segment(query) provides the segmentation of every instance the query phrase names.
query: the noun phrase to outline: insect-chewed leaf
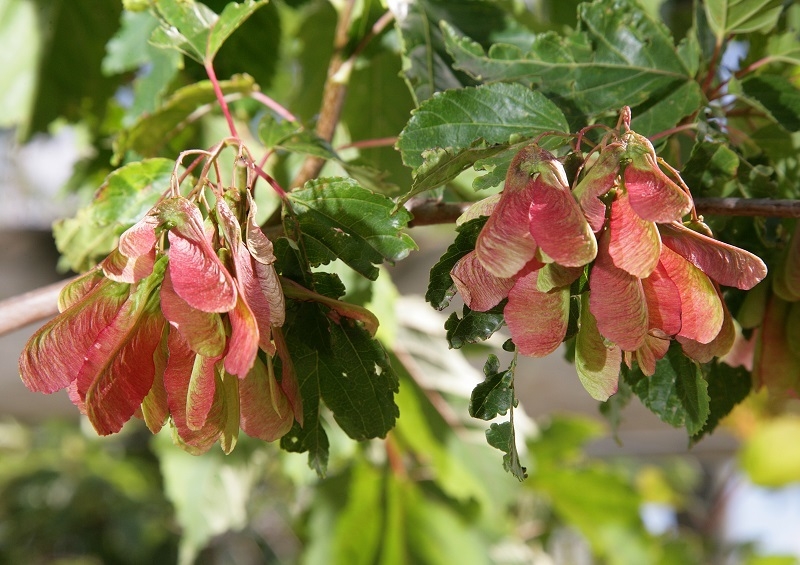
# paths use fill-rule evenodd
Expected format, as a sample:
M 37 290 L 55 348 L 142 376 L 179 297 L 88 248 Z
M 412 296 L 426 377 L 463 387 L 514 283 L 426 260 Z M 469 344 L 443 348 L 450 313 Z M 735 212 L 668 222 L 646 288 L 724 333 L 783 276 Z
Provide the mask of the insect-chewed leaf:
M 680 296 L 681 304 L 681 329 L 678 335 L 698 342 L 702 344 L 708 344 L 720 333 L 724 319 L 724 311 L 719 297 L 715 288 L 707 276 L 699 269 L 665 246 L 662 250 L 660 261 L 669 277 L 675 285 Z
M 659 226 L 664 244 L 690 262 L 719 284 L 748 290 L 764 279 L 767 273 L 766 265 L 760 258 L 744 250 L 714 239 L 690 229 L 679 223 L 675 222 Z
M 72 288 L 69 292 L 71 301 L 81 295 L 79 299 L 71 303 L 67 309 L 36 332 L 27 343 L 19 359 L 19 370 L 23 382 L 31 391 L 51 393 L 66 387 L 77 378 L 87 354 L 94 344 L 98 336 L 115 318 L 128 296 L 130 285 L 116 282 L 103 278 L 96 281 L 91 278 L 81 278 L 81 289 Z M 90 290 L 84 294 L 85 286 L 93 284 Z
M 493 419 L 499 415 L 504 415 L 514 406 L 514 393 L 513 388 L 514 372 L 511 368 L 500 372 L 498 358 L 494 355 L 490 355 L 483 368 L 485 380 L 474 388 L 470 397 L 469 412 L 472 417 L 488 420 Z
M 477 87 L 452 90 L 436 95 L 422 104 L 414 113 L 398 139 L 397 146 L 405 163 L 416 170 L 425 165 L 423 151 L 432 147 L 447 148 L 452 151 L 451 159 L 457 156 L 460 150 L 470 148 L 477 139 L 481 138 L 488 144 L 506 144 L 513 135 L 531 138 L 548 131 L 568 131 L 569 127 L 563 113 L 555 104 L 540 93 L 519 84 L 497 83 Z M 485 152 L 476 152 L 474 160 L 486 157 Z M 466 162 L 461 170 L 467 167 Z
M 661 250 L 661 239 L 655 223 L 640 218 L 633 210 L 630 205 L 627 194 L 623 191 L 619 191 L 611 206 L 611 216 L 609 224 L 610 239 L 609 244 L 609 254 L 612 260 L 617 267 L 641 279 L 645 278 L 651 274 L 658 263 Z
M 478 259 L 476 253 L 472 251 L 463 257 L 456 263 L 451 272 L 452 279 L 459 293 L 467 306 L 474 311 L 484 312 L 491 309 L 507 297 L 510 290 L 514 284 L 514 278 L 507 278 L 503 279 L 496 277 L 486 270 Z
M 584 293 L 581 298 L 580 328 L 577 335 L 575 346 L 575 364 L 578 375 L 584 387 L 593 398 L 600 401 L 605 401 L 617 391 L 622 353 L 618 345 L 606 345 L 597 328 L 596 322 L 589 309 L 588 294 Z
M 615 266 L 608 252 L 609 244 L 609 235 L 607 231 L 601 238 L 598 256 L 589 274 L 590 294 L 589 307 L 596 320 L 598 329 L 605 338 L 620 346 L 624 351 L 634 351 L 643 345 L 648 329 L 648 315 L 644 292 L 640 279 Z
M 537 287 L 537 278 L 538 272 L 534 271 L 518 279 L 509 293 L 508 302 L 504 309 L 504 316 L 513 340 L 521 354 L 533 357 L 543 357 L 555 351 L 565 338 L 569 317 L 570 295 L 568 286 L 548 293 L 540 292 Z
M 239 382 L 241 422 L 241 429 L 250 436 L 271 442 L 285 435 L 292 427 L 294 420 L 293 410 L 286 397 L 276 380 L 271 368 L 271 359 L 266 360 L 270 365 L 270 371 L 261 359 L 257 358 L 252 369 L 245 378 Z
M 401 232 L 407 225 L 412 216 L 403 207 L 394 212 L 395 204 L 391 199 L 363 188 L 352 179 L 338 178 L 323 178 L 308 182 L 304 189 L 289 193 L 289 200 L 297 218 L 307 254 L 312 265 L 320 265 L 339 258 L 353 269 L 371 280 L 375 280 L 379 272 L 375 265 L 385 262 L 393 262 L 405 258 L 410 251 L 417 249 L 416 245 L 408 235 Z

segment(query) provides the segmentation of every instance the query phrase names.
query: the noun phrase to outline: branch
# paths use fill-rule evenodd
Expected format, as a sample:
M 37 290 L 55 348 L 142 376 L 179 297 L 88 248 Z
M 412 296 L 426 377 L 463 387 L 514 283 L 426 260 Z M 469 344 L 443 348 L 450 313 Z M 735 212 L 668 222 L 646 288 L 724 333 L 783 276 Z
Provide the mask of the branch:
M 36 290 L 0 301 L 0 336 L 34 322 L 42 320 L 57 314 L 57 299 L 61 289 L 73 279 L 68 279 Z M 735 198 L 697 198 L 694 203 L 699 214 L 722 216 L 753 216 L 783 218 L 800 218 L 800 200 L 782 200 Z M 469 202 L 446 202 L 430 199 L 413 198 L 404 205 L 414 215 L 408 227 L 452 223 L 473 203 Z M 275 223 L 269 223 L 261 228 L 270 239 L 274 239 L 284 234 L 279 217 Z
M 57 303 L 59 294 L 66 285 L 74 279 L 69 278 L 26 293 L 8 298 L 0 302 L 0 336 L 33 323 L 51 317 L 58 313 Z

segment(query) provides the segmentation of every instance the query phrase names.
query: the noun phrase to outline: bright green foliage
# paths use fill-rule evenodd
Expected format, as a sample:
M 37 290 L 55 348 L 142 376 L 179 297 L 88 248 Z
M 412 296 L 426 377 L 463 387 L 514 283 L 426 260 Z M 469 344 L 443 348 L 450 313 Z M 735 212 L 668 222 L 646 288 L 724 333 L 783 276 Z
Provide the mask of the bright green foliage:
M 335 178 L 322 178 L 310 183 L 303 189 L 291 193 L 292 212 L 303 235 L 303 245 L 309 261 L 314 266 L 327 263 L 338 258 L 366 277 L 373 280 L 378 277 L 378 269 L 372 265 L 401 260 L 417 247 L 409 236 L 400 232 L 406 225 L 411 216 L 404 209 L 394 210 L 394 204 L 390 199 L 362 188 L 351 179 Z
M 76 218 L 63 220 L 55 224 L 54 233 L 56 244 L 62 253 L 61 266 L 79 272 L 89 269 L 112 250 L 120 233 L 132 225 L 150 209 L 168 186 L 175 163 L 166 159 L 151 159 L 128 164 L 111 173 L 98 191 L 94 202 L 88 207 L 81 210 Z
M 181 131 L 181 126 L 193 112 L 215 101 L 215 95 L 210 81 L 201 81 L 177 90 L 153 114 L 145 114 L 115 140 L 115 160 L 120 161 L 128 151 L 133 151 L 142 156 L 148 157 L 158 155 L 171 138 Z M 237 93 L 248 94 L 255 88 L 252 78 L 247 76 L 235 76 L 230 80 L 219 83 L 222 91 L 227 94 Z

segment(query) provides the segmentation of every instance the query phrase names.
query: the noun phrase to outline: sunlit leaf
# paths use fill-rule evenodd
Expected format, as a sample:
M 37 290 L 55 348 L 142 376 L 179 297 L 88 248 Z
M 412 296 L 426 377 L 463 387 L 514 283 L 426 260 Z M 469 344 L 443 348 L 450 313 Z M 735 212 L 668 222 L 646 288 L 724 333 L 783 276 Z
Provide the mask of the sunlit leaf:
M 412 217 L 404 208 L 393 213 L 395 203 L 386 197 L 364 189 L 351 179 L 339 178 L 324 178 L 309 182 L 304 189 L 291 192 L 289 198 L 301 230 L 306 253 L 313 265 L 325 264 L 337 257 L 366 277 L 373 280 L 379 275 L 375 265 L 401 260 L 417 247 L 412 239 L 401 231 Z
M 782 0 L 707 0 L 704 5 L 709 25 L 714 32 L 719 42 L 729 35 L 756 32 L 766 33 L 775 26 L 782 10 L 783 4 Z
M 214 90 L 210 81 L 200 81 L 178 89 L 154 112 L 141 116 L 130 128 L 122 131 L 114 142 L 114 162 L 120 162 L 128 151 L 133 151 L 140 155 L 151 157 L 157 155 L 167 142 L 180 132 L 188 124 L 187 119 L 201 107 L 208 106 L 208 111 L 216 101 Z M 223 94 L 248 94 L 256 88 L 253 79 L 246 75 L 237 75 L 228 80 L 219 81 Z
M 516 446 L 514 428 L 512 422 L 504 422 L 500 424 L 494 422 L 486 432 L 487 442 L 492 446 L 504 452 L 503 461 L 504 468 L 521 481 L 527 478 L 526 468 L 521 465 L 518 451 Z

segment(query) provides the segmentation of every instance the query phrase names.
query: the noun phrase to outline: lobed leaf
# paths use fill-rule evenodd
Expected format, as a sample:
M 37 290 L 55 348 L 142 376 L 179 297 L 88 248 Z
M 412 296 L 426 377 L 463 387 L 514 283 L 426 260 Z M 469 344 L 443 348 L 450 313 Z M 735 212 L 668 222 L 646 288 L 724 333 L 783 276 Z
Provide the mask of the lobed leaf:
M 490 355 L 483 368 L 485 380 L 474 388 L 471 394 L 469 408 L 469 412 L 472 417 L 486 420 L 490 420 L 500 415 L 505 415 L 515 404 L 513 385 L 514 375 L 513 367 L 499 372 L 499 359 L 494 355 Z
M 782 11 L 783 5 L 782 0 L 707 0 L 704 4 L 705 11 L 708 19 L 708 24 L 720 43 L 726 37 L 732 34 L 737 34 L 757 32 L 765 33 L 774 28 Z
M 445 322 L 446 338 L 451 348 L 458 349 L 467 344 L 485 341 L 501 328 L 504 322 L 503 309 L 504 303 L 497 306 L 486 312 L 477 312 L 470 310 L 466 305 L 462 310 L 462 318 L 457 315 L 454 311 Z
M 497 43 L 486 52 L 480 45 L 461 35 L 451 26 L 442 24 L 448 50 L 454 58 L 454 66 L 485 82 L 516 81 L 534 85 L 546 93 L 572 101 L 584 114 L 595 115 L 619 109 L 620 100 L 625 100 L 632 108 L 644 103 L 651 107 L 663 105 L 662 114 L 672 114 L 674 103 L 669 97 L 675 90 L 693 82 L 694 73 L 678 52 L 666 27 L 643 12 L 636 3 L 626 0 L 617 0 L 610 2 L 587 2 L 580 5 L 578 11 L 578 29 L 569 36 L 561 36 L 553 32 L 538 34 L 530 38 L 530 48 L 526 51 L 514 45 Z M 684 116 L 673 114 L 674 119 L 669 128 Z
M 517 451 L 513 424 L 509 422 L 493 423 L 486 432 L 487 443 L 492 446 L 504 452 L 503 461 L 503 467 L 520 481 L 524 480 L 527 476 L 526 468 L 521 465 L 518 451 Z
M 511 137 L 530 138 L 550 131 L 567 132 L 569 127 L 560 109 L 540 93 L 516 84 L 495 84 L 445 92 L 437 95 L 421 105 L 414 113 L 399 137 L 396 146 L 400 151 L 405 164 L 414 170 L 415 182 L 405 199 L 433 186 L 429 184 L 418 190 L 418 186 L 426 180 L 426 175 L 435 175 L 442 179 L 441 170 L 446 163 L 450 171 L 463 170 L 472 162 L 495 153 L 489 146 L 499 145 L 498 150 L 505 149 Z M 446 156 L 439 152 L 422 154 L 432 148 L 447 150 Z M 460 154 L 464 149 L 472 158 L 466 158 Z M 426 157 L 432 158 L 435 165 L 426 162 Z M 450 166 L 457 159 L 459 166 Z
M 108 175 L 99 189 L 93 201 L 79 211 L 76 217 L 55 222 L 53 229 L 56 243 L 69 267 L 78 272 L 85 271 L 113 250 L 118 235 L 135 224 L 149 222 L 146 215 L 164 191 L 168 189 L 171 175 L 174 169 L 174 162 L 166 159 L 155 158 L 126 164 Z M 138 244 L 132 247 L 140 255 L 150 251 L 153 245 L 145 249 L 152 238 L 137 238 L 132 241 Z M 125 247 L 124 238 L 121 242 L 123 253 L 130 257 L 135 255 Z
M 708 384 L 702 376 L 699 365 L 682 355 L 679 344 L 675 343 L 669 350 L 666 356 L 657 362 L 655 373 L 648 378 L 637 369 L 623 370 L 623 374 L 633 390 L 646 406 L 663 421 L 675 427 L 684 426 L 690 436 L 696 435 L 703 427 L 709 416 L 709 407 Z
M 364 189 L 351 179 L 339 178 L 326 178 L 308 182 L 304 189 L 291 192 L 289 197 L 294 215 L 299 223 L 305 250 L 312 265 L 316 266 L 338 258 L 367 278 L 375 281 L 380 271 L 374 266 L 385 261 L 392 262 L 405 258 L 411 250 L 417 249 L 412 239 L 401 231 L 411 219 L 410 213 L 401 208 L 394 212 L 395 203 L 386 197 Z

